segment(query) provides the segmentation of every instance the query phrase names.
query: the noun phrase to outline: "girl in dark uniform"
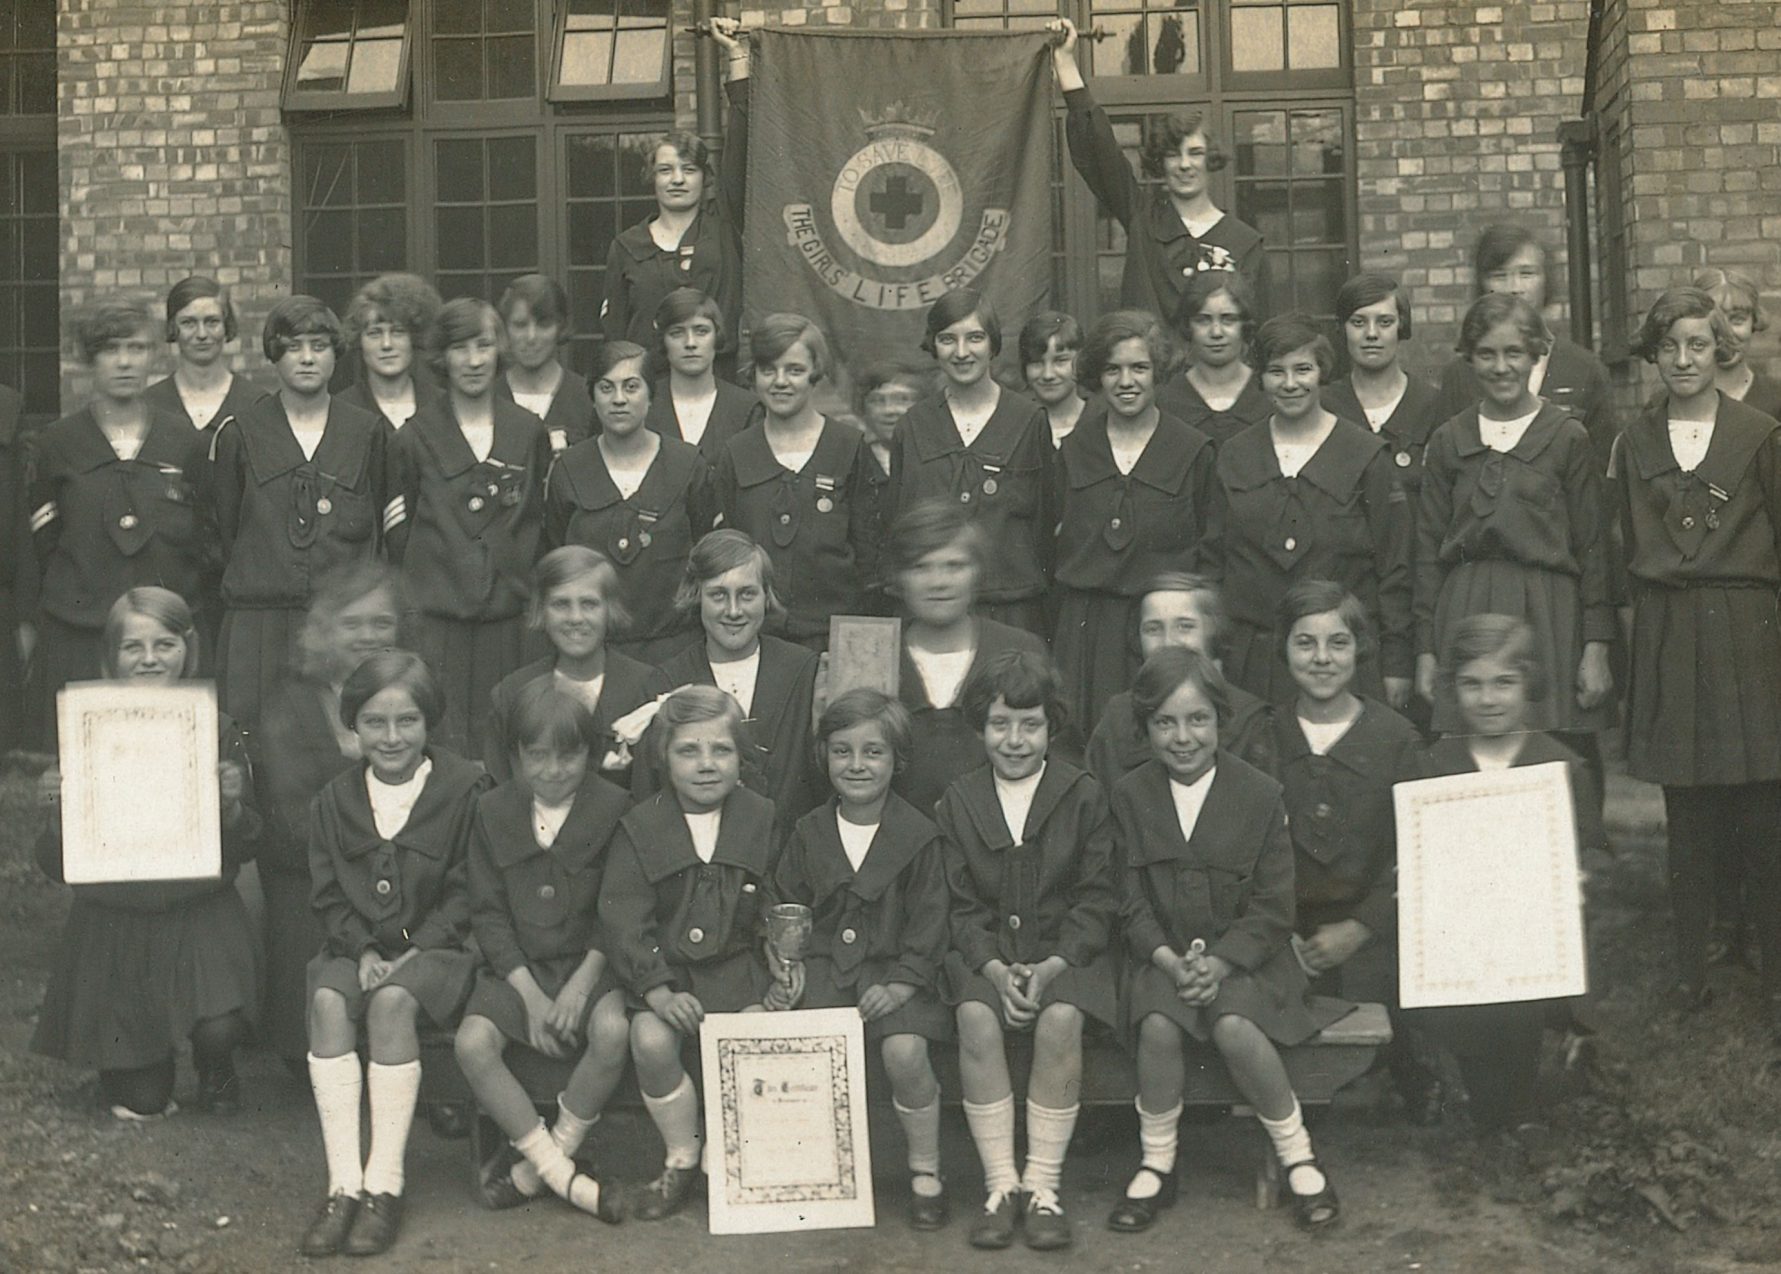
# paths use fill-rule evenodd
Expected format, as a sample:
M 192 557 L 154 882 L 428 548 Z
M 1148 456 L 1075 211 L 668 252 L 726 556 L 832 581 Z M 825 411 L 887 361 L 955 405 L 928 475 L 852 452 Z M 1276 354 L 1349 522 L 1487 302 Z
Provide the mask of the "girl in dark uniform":
M 1079 384 L 1078 365 L 1083 339 L 1081 327 L 1071 315 L 1049 310 L 1034 315 L 1023 325 L 1019 335 L 1018 347 L 1025 387 L 1044 409 L 1053 448 L 1057 449 L 1081 419 L 1086 403 Z
M 1246 429 L 1265 422 L 1273 409 L 1260 377 L 1245 359 L 1259 326 L 1250 289 L 1239 276 L 1227 271 L 1208 271 L 1190 280 L 1171 319 L 1174 332 L 1183 343 L 1185 363 L 1178 375 L 1160 376 L 1156 402 L 1162 411 L 1201 431 L 1221 446 Z
M 445 304 L 426 337 L 427 362 L 447 385 L 446 394 L 423 409 L 391 443 L 391 497 L 382 522 L 392 560 L 401 564 L 413 612 L 408 641 L 436 672 L 445 698 L 444 712 L 434 731 L 435 741 L 470 759 L 480 759 L 480 732 L 471 724 L 495 685 L 524 663 L 526 580 L 543 547 L 544 484 L 551 457 L 543 426 L 534 414 L 500 399 L 491 392 L 499 371 L 500 321 L 491 305 L 464 297 Z
M 655 310 L 651 373 L 655 387 L 644 424 L 659 436 L 693 444 L 708 461 L 714 464 L 729 440 L 743 430 L 761 410 L 758 397 L 730 381 L 716 376 L 716 355 L 728 336 L 718 302 L 696 289 L 682 287 L 670 292 Z
M 442 306 L 440 296 L 428 282 L 410 273 L 392 273 L 379 276 L 356 291 L 342 318 L 348 346 L 357 350 L 362 371 L 361 377 L 339 395 L 340 399 L 378 415 L 395 432 L 403 428 L 421 409 L 433 404 L 440 394 L 438 385 L 424 376 L 415 375 L 417 355 Z
M 327 938 L 310 965 L 310 1077 L 327 1160 L 329 1191 L 299 1246 L 307 1257 L 378 1254 L 394 1244 L 402 1216 L 405 1150 L 421 1081 L 418 1028 L 422 1014 L 434 1027 L 453 1027 L 472 983 L 473 957 L 464 945 L 470 924 L 465 860 L 476 797 L 493 783 L 476 765 L 428 742 L 443 710 L 443 698 L 423 659 L 407 651 L 376 653 L 354 669 L 341 690 L 341 717 L 357 734 L 364 763 L 333 778 L 312 805 L 309 846 L 314 905 Z M 360 1159 L 360 1096 L 368 1089 L 371 1126 L 369 1157 Z M 362 1030 L 368 1043 L 369 1065 L 365 1069 L 356 1050 Z
M 657 1220 L 681 1209 L 697 1182 L 702 1148 L 698 1092 L 682 1064 L 682 1052 L 707 1012 L 739 1012 L 761 1005 L 770 981 L 760 936 L 777 854 L 772 803 L 740 786 L 741 712 L 733 699 L 715 687 L 691 686 L 678 689 L 661 706 L 654 724 L 670 786 L 625 814 L 608 854 L 598 913 L 620 979 L 630 995 L 632 1052 L 645 1105 L 666 1145 L 665 1170 L 645 1191 L 634 1212 L 640 1219 Z
M 1339 1219 L 1338 1197 L 1313 1155 L 1309 1134 L 1277 1046 L 1309 1039 L 1348 1008 L 1312 1001 L 1290 942 L 1294 916 L 1293 853 L 1279 784 L 1218 747 L 1221 724 L 1229 718 L 1223 678 L 1211 661 L 1189 649 L 1163 650 L 1145 665 L 1133 690 L 1134 711 L 1149 733 L 1155 759 L 1116 784 L 1113 798 L 1116 850 L 1124 870 L 1122 923 L 1132 964 L 1127 996 L 1128 1028 L 1136 1040 L 1142 1163 L 1109 1218 L 1110 1228 L 1130 1232 L 1146 1229 L 1178 1195 L 1177 1156 L 1188 1038 L 1214 1047 L 1273 1143 L 1301 1226 L 1320 1229 Z
M 1350 367 L 1349 374 L 1323 387 L 1322 405 L 1336 416 L 1367 426 L 1392 447 L 1392 461 L 1412 503 L 1420 483 L 1424 449 L 1431 433 L 1444 419 L 1435 415 L 1437 391 L 1433 385 L 1409 374 L 1400 363 L 1403 343 L 1412 337 L 1412 313 L 1408 294 L 1395 280 L 1385 274 L 1365 273 L 1348 280 L 1337 294 L 1336 309 Z
M 621 594 L 629 619 L 623 638 L 614 648 L 646 664 L 659 665 L 694 640 L 688 616 L 675 605 L 684 562 L 696 541 L 710 529 L 717 512 L 706 458 L 696 446 L 645 428 L 653 397 L 642 348 L 623 340 L 605 342 L 594 355 L 593 386 L 601 432 L 567 451 L 552 469 L 547 492 L 547 538 L 551 544 L 578 543 L 598 549 L 612 562 L 619 575 Z
M 964 695 L 964 719 L 976 732 L 989 761 L 953 782 L 939 803 L 935 818 L 944 836 L 946 875 L 952 899 L 951 946 L 944 965 L 947 1000 L 956 1006 L 965 1115 L 985 1171 L 987 1198 L 969 1236 L 976 1247 L 1006 1248 L 1020 1226 L 1027 1246 L 1040 1251 L 1070 1247 L 1074 1237 L 1058 1197 L 1064 1160 L 1080 1109 L 1083 1028 L 1088 1018 L 1112 1028 L 1118 1017 L 1115 963 L 1110 939 L 1118 899 L 1106 802 L 1091 775 L 1047 753 L 1064 717 L 1059 680 L 1041 654 L 1008 651 L 989 660 L 970 676 Z M 1032 1030 L 1034 1039 L 1026 1109 L 1027 1157 L 1024 1173 L 1015 1168 L 1014 1102 L 1005 1048 L 1005 1032 Z
M 495 383 L 496 397 L 512 401 L 544 420 L 551 452 L 557 455 L 597 431 L 587 380 L 561 364 L 560 353 L 571 333 L 569 301 L 561 284 L 540 274 L 530 274 L 519 277 L 505 289 L 496 308 L 504 327 L 508 364 Z
M 167 295 L 165 340 L 175 346 L 176 358 L 173 374 L 150 386 L 144 397 L 152 408 L 176 416 L 183 415 L 200 433 L 211 434 L 223 421 L 241 416 L 260 395 L 260 391 L 230 370 L 227 346 L 238 338 L 238 322 L 228 290 L 212 279 L 194 275 L 175 284 Z
M 940 1174 L 940 1090 L 929 1056 L 930 1045 L 952 1040 L 952 1017 L 938 995 L 940 969 L 947 945 L 948 892 L 944 870 L 944 843 L 934 823 L 889 791 L 894 770 L 906 762 L 912 738 L 908 713 L 900 704 L 877 691 L 861 688 L 843 694 L 827 706 L 815 731 L 835 797 L 799 821 L 775 872 L 779 898 L 812 907 L 814 921 L 799 1008 L 859 1007 L 868 1041 L 879 1043 L 898 1119 L 905 1133 L 911 1179 L 910 1224 L 919 1231 L 943 1228 L 949 1213 Z
M 1694 273 L 1690 284 L 1711 296 L 1724 315 L 1733 337 L 1732 361 L 1719 370 L 1718 387 L 1721 393 L 1774 418 L 1781 419 L 1781 385 L 1750 364 L 1746 356 L 1756 334 L 1767 330 L 1768 324 L 1762 307 L 1759 285 L 1747 275 L 1734 270 L 1704 269 Z

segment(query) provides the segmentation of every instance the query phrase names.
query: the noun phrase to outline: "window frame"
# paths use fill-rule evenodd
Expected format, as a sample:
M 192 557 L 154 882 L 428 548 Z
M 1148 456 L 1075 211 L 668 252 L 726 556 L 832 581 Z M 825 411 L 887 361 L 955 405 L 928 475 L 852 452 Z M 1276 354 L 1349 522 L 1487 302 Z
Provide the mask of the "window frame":
M 564 86 L 562 82 L 562 69 L 565 56 L 571 4 L 566 0 L 553 0 L 556 18 L 545 98 L 553 103 L 673 101 L 674 8 L 671 0 L 663 0 L 663 51 L 661 67 L 657 79 L 649 83 Z M 615 56 L 619 0 L 611 0 L 614 19 Z
M 1350 4 L 1340 0 L 1270 0 L 1269 5 L 1235 3 L 1231 0 L 1217 0 L 1210 6 L 1216 8 L 1221 26 L 1219 45 L 1221 83 L 1226 92 L 1255 91 L 1300 93 L 1332 90 L 1353 92 L 1352 14 Z M 1333 3 L 1338 17 L 1337 40 L 1339 63 L 1335 68 L 1294 69 L 1289 66 L 1280 70 L 1236 71 L 1232 61 L 1231 24 L 1229 18 L 1232 9 L 1280 6 L 1283 10 Z M 1283 51 L 1290 47 L 1290 34 L 1283 31 Z
M 347 112 L 354 113 L 400 109 L 409 103 L 412 84 L 414 46 L 417 40 L 417 21 L 416 6 L 422 0 L 405 0 L 406 6 L 395 88 L 389 92 L 357 94 L 343 90 L 325 92 L 300 89 L 297 78 L 304 46 L 314 38 L 310 34 L 314 11 L 313 0 L 292 0 L 292 17 L 287 44 L 285 68 L 280 97 L 280 107 L 286 113 L 303 114 Z M 349 43 L 349 73 L 352 50 L 357 43 L 359 13 L 355 5 L 353 35 Z

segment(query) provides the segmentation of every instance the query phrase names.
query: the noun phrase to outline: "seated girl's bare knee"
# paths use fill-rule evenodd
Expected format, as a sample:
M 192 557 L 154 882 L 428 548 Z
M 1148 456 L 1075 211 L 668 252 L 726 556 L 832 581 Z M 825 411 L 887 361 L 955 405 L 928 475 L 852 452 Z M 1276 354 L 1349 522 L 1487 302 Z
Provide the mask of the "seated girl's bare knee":
M 1162 1013 L 1152 1013 L 1145 1016 L 1139 1024 L 1139 1044 L 1142 1049 L 1158 1052 L 1181 1052 L 1184 1034 L 1182 1027 Z
M 505 1037 L 490 1019 L 477 1015 L 464 1017 L 454 1037 L 454 1054 L 461 1064 L 485 1063 L 500 1056 L 504 1051 Z
M 1068 1044 L 1080 1039 L 1084 1023 L 1084 1015 L 1078 1007 L 1063 1003 L 1054 1003 L 1044 1008 L 1039 1014 L 1036 1025 L 1037 1038 L 1043 1044 Z
M 1000 1047 L 1002 1036 L 1001 1022 L 994 1009 L 978 1001 L 968 1001 L 958 1006 L 956 1014 L 961 1044 L 971 1048 Z
M 886 1071 L 892 1075 L 920 1075 L 928 1070 L 929 1058 L 928 1041 L 915 1033 L 886 1036 L 882 1043 L 882 1054 Z

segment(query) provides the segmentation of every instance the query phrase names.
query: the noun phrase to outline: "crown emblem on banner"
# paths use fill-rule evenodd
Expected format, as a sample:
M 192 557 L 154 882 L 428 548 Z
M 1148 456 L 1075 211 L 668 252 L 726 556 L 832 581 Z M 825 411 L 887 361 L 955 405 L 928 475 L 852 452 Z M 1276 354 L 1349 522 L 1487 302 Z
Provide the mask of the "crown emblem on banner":
M 892 102 L 881 110 L 871 111 L 861 108 L 856 109 L 866 134 L 871 137 L 903 137 L 922 140 L 930 139 L 937 131 L 941 115 L 937 109 L 909 107 L 905 102 Z

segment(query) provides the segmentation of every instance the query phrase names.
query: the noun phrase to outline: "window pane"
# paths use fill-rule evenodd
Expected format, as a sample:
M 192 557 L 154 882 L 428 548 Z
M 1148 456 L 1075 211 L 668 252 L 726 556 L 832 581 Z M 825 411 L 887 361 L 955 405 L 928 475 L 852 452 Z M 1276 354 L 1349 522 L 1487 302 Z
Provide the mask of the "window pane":
M 1291 117 L 1292 141 L 1292 166 L 1294 174 L 1313 175 L 1341 174 L 1344 170 L 1344 143 L 1341 113 L 1333 111 L 1295 111 Z
M 353 267 L 353 215 L 346 211 L 315 211 L 305 217 L 305 266 L 308 271 L 333 274 L 351 272 Z
M 440 100 L 451 101 L 476 100 L 482 95 L 482 54 L 480 42 L 458 39 L 435 39 L 434 44 L 434 64 L 437 96 Z
M 616 164 L 617 147 L 613 138 L 605 136 L 580 136 L 567 139 L 568 192 L 571 199 L 600 197 L 609 197 L 617 193 Z
M 19 112 L 25 114 L 55 114 L 56 80 L 54 54 L 19 55 L 15 60 L 19 99 Z
M 1231 53 L 1232 70 L 1242 72 L 1280 70 L 1285 68 L 1285 49 L 1283 40 L 1281 8 L 1275 6 L 1260 7 L 1235 7 L 1230 11 Z
M 611 204 L 589 202 L 573 204 L 569 209 L 569 254 L 572 260 L 603 263 L 612 240 L 617 232 L 615 210 Z
M 300 0 L 292 22 L 302 46 L 294 51 L 293 91 L 299 108 L 309 95 L 347 95 L 371 99 L 389 99 L 403 90 L 402 57 L 407 38 L 408 6 L 405 0 L 366 0 L 358 5 L 347 0 Z
M 352 200 L 351 150 L 345 146 L 314 146 L 305 148 L 304 206 L 311 208 L 350 204 Z
M 530 33 L 534 30 L 535 0 L 485 0 L 486 30 L 491 33 Z
M 530 34 L 487 40 L 485 45 L 488 71 L 488 95 L 490 99 L 508 99 L 534 96 L 536 89 L 534 40 Z
M 619 31 L 613 74 L 613 82 L 624 84 L 642 84 L 653 83 L 661 77 L 666 36 L 665 28 L 653 24 L 648 28 Z
M 434 0 L 433 11 L 433 30 L 440 35 L 481 35 L 481 0 Z
M 22 211 L 27 214 L 41 214 L 54 217 L 59 214 L 58 170 L 55 155 L 46 151 L 19 154 L 20 174 L 18 184 L 20 188 Z
M 358 287 L 380 272 L 414 268 L 408 254 L 408 213 L 406 207 L 408 151 L 399 140 L 376 139 L 320 145 L 300 144 L 296 163 L 303 179 L 297 193 L 300 234 L 296 289 L 319 297 L 338 310 Z
M 1152 14 L 1149 20 L 1153 66 L 1156 74 L 1198 74 L 1201 70 L 1198 13 L 1190 10 L 1178 13 Z
M 483 211 L 477 207 L 439 207 L 436 212 L 437 256 L 440 269 L 481 268 L 485 263 L 485 248 L 483 240 Z
M 57 219 L 50 217 L 33 217 L 22 221 L 21 248 L 21 276 L 25 281 L 52 282 L 58 280 L 58 259 L 59 225 Z
M 573 30 L 565 35 L 560 83 L 567 86 L 593 86 L 609 83 L 609 69 L 614 41 L 611 31 Z
M 1290 65 L 1295 69 L 1322 69 L 1339 67 L 1341 63 L 1339 40 L 1339 10 L 1335 4 L 1323 5 L 1295 5 L 1287 11 L 1288 42 Z
M 392 37 L 387 36 L 359 42 L 354 49 L 347 91 L 355 93 L 389 93 L 398 90 L 402 40 L 399 29 Z
M 53 0 L 16 0 L 17 38 L 15 47 L 24 50 L 54 50 L 56 44 L 55 25 L 56 6 Z
M 402 209 L 374 209 L 358 213 L 358 268 L 364 272 L 377 273 L 406 269 L 406 212 Z
M 298 85 L 301 90 L 319 92 L 343 92 L 351 42 L 346 39 L 317 40 L 305 50 L 297 70 Z
M 1141 75 L 1148 73 L 1149 65 L 1142 16 L 1137 14 L 1107 14 L 1096 17 L 1097 24 L 1111 34 L 1097 49 L 1095 63 L 1096 71 L 1101 74 L 1116 75 Z
M 490 265 L 499 268 L 525 268 L 537 259 L 537 225 L 536 204 L 493 206 L 488 213 Z
M 536 176 L 535 143 L 531 137 L 491 139 L 487 144 L 489 180 L 488 192 L 491 198 L 502 200 L 531 199 L 536 195 Z
M 1238 171 L 1247 175 L 1274 175 L 1286 173 L 1288 165 L 1286 141 L 1286 118 L 1284 112 L 1249 112 L 1236 115 L 1235 131 Z
M 359 142 L 355 147 L 358 159 L 356 192 L 358 201 L 364 204 L 404 204 L 406 200 L 406 169 L 401 142 Z
M 483 168 L 483 142 L 473 140 L 442 140 L 436 143 L 435 154 L 437 167 L 436 186 L 440 200 L 450 202 L 481 202 L 485 192 Z

